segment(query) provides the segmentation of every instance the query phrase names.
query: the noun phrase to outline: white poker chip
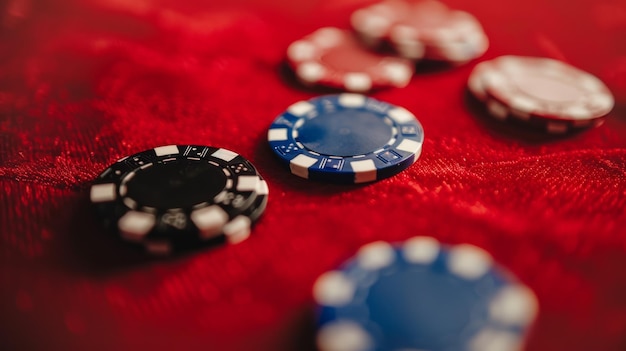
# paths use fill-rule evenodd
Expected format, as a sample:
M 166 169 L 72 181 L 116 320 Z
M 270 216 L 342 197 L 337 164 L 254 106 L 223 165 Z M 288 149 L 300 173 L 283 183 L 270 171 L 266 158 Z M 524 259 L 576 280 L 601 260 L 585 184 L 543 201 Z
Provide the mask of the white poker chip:
M 516 56 L 503 56 L 476 65 L 468 80 L 468 89 L 478 99 L 484 102 L 491 115 L 499 119 L 512 118 L 543 126 L 547 132 L 557 134 L 564 133 L 574 129 L 599 126 L 603 124 L 606 116 L 613 108 L 614 100 L 610 91 L 597 77 L 563 62 L 547 58 Z

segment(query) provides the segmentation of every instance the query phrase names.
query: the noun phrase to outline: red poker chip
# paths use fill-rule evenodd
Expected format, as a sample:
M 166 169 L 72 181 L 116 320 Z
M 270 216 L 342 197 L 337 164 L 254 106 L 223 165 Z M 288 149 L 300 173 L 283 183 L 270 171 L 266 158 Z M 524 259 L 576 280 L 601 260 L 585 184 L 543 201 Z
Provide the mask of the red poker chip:
M 370 51 L 362 47 L 359 41 L 348 31 L 330 27 L 322 28 L 303 38 L 292 43 L 287 50 L 287 60 L 298 78 L 305 85 L 319 85 L 342 89 L 352 92 L 366 92 L 376 88 L 403 87 L 408 84 L 414 72 L 414 68 L 412 62 L 406 59 L 389 56 Z
M 391 46 L 401 56 L 412 59 L 419 59 L 424 58 L 454 62 L 465 62 L 480 56 L 487 50 L 488 41 L 480 24 L 476 18 L 467 12 L 452 10 L 442 3 L 434 0 L 405 1 L 400 0 L 387 0 L 365 8 L 355 11 L 351 17 L 352 26 L 366 44 L 372 47 Z
M 587 125 L 592 121 L 608 114 L 614 106 L 614 100 L 612 94 L 603 82 L 594 76 L 563 62 L 547 58 L 512 56 L 502 56 L 484 64 L 480 78 L 486 95 L 506 106 L 512 114 L 521 119 L 526 119 L 530 117 L 564 121 L 579 125 Z

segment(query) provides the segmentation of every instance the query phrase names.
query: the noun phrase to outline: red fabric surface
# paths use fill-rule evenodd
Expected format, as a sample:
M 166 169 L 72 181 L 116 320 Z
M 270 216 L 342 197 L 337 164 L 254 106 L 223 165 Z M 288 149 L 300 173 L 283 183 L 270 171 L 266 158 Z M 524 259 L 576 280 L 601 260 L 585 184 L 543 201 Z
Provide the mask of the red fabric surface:
M 418 73 L 407 88 L 377 92 L 374 97 L 406 107 L 417 115 L 424 127 L 426 137 L 420 161 L 396 177 L 363 186 L 341 186 L 310 182 L 290 175 L 267 147 L 266 130 L 274 118 L 292 103 L 321 93 L 299 87 L 281 64 L 288 44 L 322 26 L 331 25 L 347 28 L 349 13 L 368 1 L 319 1 L 241 0 L 211 4 L 198 0 L 140 0 L 42 1 L 12 0 L 2 2 L 0 54 L 0 340 L 3 350 L 134 350 L 141 346 L 159 350 L 312 350 L 313 332 L 311 287 L 316 277 L 350 257 L 360 245 L 376 240 L 398 241 L 417 235 L 431 235 L 446 243 L 468 242 L 483 247 L 538 294 L 541 312 L 529 340 L 528 350 L 626 350 L 626 83 L 626 2 L 614 0 L 447 1 L 450 6 L 473 12 L 483 24 L 492 44 L 483 60 L 505 54 L 535 55 L 561 59 L 599 76 L 613 90 L 618 104 L 603 127 L 564 137 L 554 137 L 493 121 L 465 93 L 465 82 L 475 62 L 461 67 L 418 66 Z M 233 149 L 253 162 L 270 184 L 270 203 L 250 239 L 242 243 L 160 260 L 148 259 L 103 232 L 89 209 L 88 184 L 114 160 L 145 149 L 175 143 L 205 144 Z

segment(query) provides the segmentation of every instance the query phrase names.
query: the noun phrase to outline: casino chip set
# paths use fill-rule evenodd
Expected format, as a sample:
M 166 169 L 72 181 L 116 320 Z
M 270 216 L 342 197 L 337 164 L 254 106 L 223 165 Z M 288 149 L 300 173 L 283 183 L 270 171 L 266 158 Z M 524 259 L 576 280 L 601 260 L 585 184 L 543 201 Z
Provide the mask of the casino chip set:
M 396 175 L 411 166 L 420 157 L 425 133 L 415 115 L 406 109 L 360 94 L 377 89 L 406 86 L 411 79 L 418 59 L 442 60 L 453 64 L 463 64 L 484 55 L 489 42 L 477 18 L 465 12 L 454 10 L 435 0 L 387 0 L 355 11 L 351 17 L 352 31 L 325 27 L 292 43 L 287 50 L 287 62 L 303 84 L 341 89 L 347 93 L 321 96 L 292 104 L 271 123 L 267 135 L 269 146 L 294 175 L 311 180 L 347 184 L 368 183 Z M 385 350 L 460 351 L 520 351 L 526 334 L 538 311 L 537 302 L 532 292 L 492 260 L 488 253 L 471 245 L 446 246 L 429 237 L 414 237 L 399 245 L 379 241 L 364 246 L 342 266 L 319 277 L 312 291 L 319 308 L 317 342 L 320 351 L 381 351 Z M 248 159 L 224 148 L 195 145 L 169 145 L 147 150 L 119 160 L 102 172 L 91 187 L 90 198 L 104 225 L 126 240 L 156 255 L 224 243 L 237 243 L 247 238 L 268 204 L 268 185 Z M 601 125 L 614 104 L 612 94 L 598 78 L 562 62 L 546 58 L 503 56 L 476 64 L 467 82 L 469 91 L 484 104 L 492 117 L 525 122 L 553 134 Z
M 115 230 L 124 239 L 144 246 L 152 254 L 163 254 L 216 242 L 238 242 L 248 237 L 252 225 L 262 214 L 267 204 L 268 185 L 249 161 L 229 150 L 204 146 L 182 146 L 170 145 L 155 148 L 119 160 L 100 175 L 91 189 L 91 198 L 105 225 Z M 351 92 L 366 92 L 379 88 L 404 87 L 410 82 L 417 59 L 431 59 L 460 64 L 479 57 L 487 50 L 488 40 L 478 20 L 469 13 L 451 9 L 436 0 L 386 0 L 354 12 L 351 17 L 352 32 L 326 26 L 292 43 L 287 50 L 287 61 L 301 81 L 308 85 L 327 86 Z M 322 96 L 294 103 L 271 123 L 267 135 L 269 146 L 294 175 L 311 180 L 348 184 L 367 183 L 394 176 L 412 165 L 420 156 L 424 139 L 424 130 L 414 114 L 404 108 L 355 93 Z M 573 130 L 601 125 L 615 103 L 610 91 L 598 78 L 562 62 L 545 58 L 503 56 L 477 64 L 468 79 L 468 89 L 498 119 L 512 119 L 539 126 L 549 133 L 563 133 Z

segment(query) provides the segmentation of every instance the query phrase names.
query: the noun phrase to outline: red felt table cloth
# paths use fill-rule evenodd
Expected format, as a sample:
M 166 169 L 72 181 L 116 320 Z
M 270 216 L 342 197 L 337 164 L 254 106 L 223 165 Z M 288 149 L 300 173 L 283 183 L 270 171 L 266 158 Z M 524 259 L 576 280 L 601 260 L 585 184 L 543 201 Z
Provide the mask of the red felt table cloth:
M 491 120 L 465 92 L 466 80 L 475 62 L 459 67 L 422 66 L 407 88 L 374 92 L 373 97 L 409 108 L 425 126 L 425 142 L 420 160 L 398 176 L 364 186 L 342 186 L 311 182 L 293 176 L 274 156 L 266 143 L 266 132 L 273 119 L 289 105 L 321 93 L 299 87 L 282 63 L 288 44 L 322 26 L 348 27 L 350 13 L 368 1 L 319 1 L 241 0 L 213 4 L 199 0 L 33 1 L 2 1 L 0 48 L 0 346 L 4 350 L 132 350 L 149 347 L 155 350 L 312 350 L 314 334 L 311 289 L 316 277 L 350 257 L 360 245 L 376 240 L 400 241 L 416 235 L 430 235 L 447 244 L 465 242 L 481 246 L 537 293 L 541 312 L 529 340 L 527 350 L 626 350 L 626 2 L 616 0 L 446 1 L 449 5 L 477 15 L 492 43 L 483 60 L 506 54 L 544 56 L 563 60 L 601 77 L 616 96 L 616 106 L 603 127 L 559 138 Z M 214 145 L 234 150 L 251 160 L 270 184 L 270 201 L 266 213 L 246 242 L 159 260 L 149 259 L 104 232 L 89 207 L 89 183 L 112 162 L 124 156 L 157 146 L 177 143 Z

